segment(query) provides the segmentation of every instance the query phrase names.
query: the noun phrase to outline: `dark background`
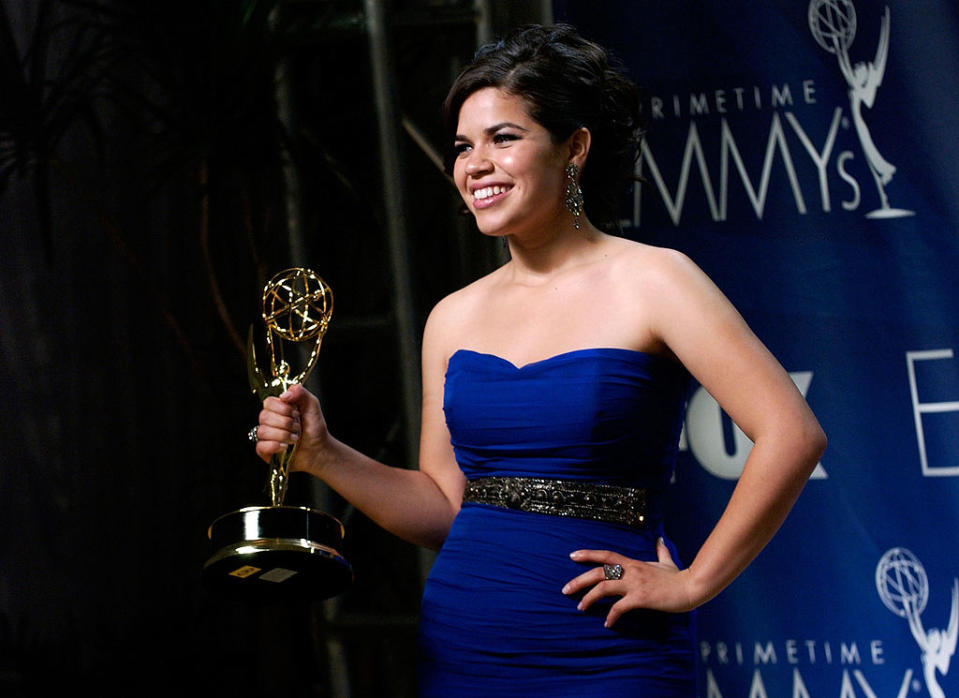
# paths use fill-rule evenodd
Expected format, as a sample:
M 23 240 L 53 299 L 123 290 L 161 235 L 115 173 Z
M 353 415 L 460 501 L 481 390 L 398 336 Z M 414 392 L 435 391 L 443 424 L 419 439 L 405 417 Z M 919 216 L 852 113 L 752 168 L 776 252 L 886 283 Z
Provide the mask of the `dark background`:
M 88 690 L 98 695 L 160 695 L 192 690 L 202 695 L 413 695 L 415 628 L 423 570 L 430 558 L 385 534 L 322 487 L 295 476 L 287 502 L 317 505 L 344 520 L 356 584 L 334 600 L 254 606 L 213 597 L 200 586 L 200 569 L 211 552 L 206 529 L 217 516 L 248 505 L 265 504 L 266 469 L 244 437 L 259 409 L 247 386 L 244 344 L 250 324 L 261 337 L 260 292 L 269 276 L 296 263 L 314 268 L 335 291 L 335 313 L 309 386 L 320 393 L 336 436 L 392 465 L 409 466 L 418 415 L 409 414 L 404 397 L 419 380 L 406 366 L 419 352 L 400 331 L 405 320 L 417 343 L 427 312 L 439 298 L 490 269 L 503 253 L 458 213 L 460 202 L 449 180 L 397 122 L 414 125 L 434 148 L 441 149 L 440 103 L 452 78 L 476 47 L 478 25 L 494 32 L 540 17 L 537 3 L 478 3 L 429 1 L 103 0 L 0 0 L 0 609 L 0 696 L 26 696 Z M 367 18 L 382 9 L 399 168 L 388 173 L 403 192 L 404 211 L 387 209 Z M 401 246 L 390 248 L 387 222 L 401 220 Z M 404 278 L 395 277 L 396 258 L 407 266 Z

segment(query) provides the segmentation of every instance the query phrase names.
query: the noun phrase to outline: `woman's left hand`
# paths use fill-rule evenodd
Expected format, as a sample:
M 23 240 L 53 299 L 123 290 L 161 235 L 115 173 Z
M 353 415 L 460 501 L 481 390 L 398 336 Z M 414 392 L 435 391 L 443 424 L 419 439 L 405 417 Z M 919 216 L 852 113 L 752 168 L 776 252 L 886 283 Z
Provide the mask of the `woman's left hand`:
M 571 559 L 579 563 L 596 563 L 601 566 L 589 570 L 571 580 L 562 590 L 565 595 L 572 595 L 592 586 L 578 604 L 578 609 L 584 611 L 601 598 L 615 596 L 622 597 L 612 605 L 605 621 L 606 627 L 611 627 L 625 613 L 631 610 L 641 608 L 677 613 L 688 611 L 695 607 L 688 589 L 689 577 L 688 570 L 680 570 L 673 561 L 669 551 L 663 540 L 659 539 L 657 543 L 657 562 L 638 561 L 610 551 L 596 550 L 577 550 L 570 554 Z M 603 565 L 621 565 L 622 573 L 620 579 L 607 579 Z

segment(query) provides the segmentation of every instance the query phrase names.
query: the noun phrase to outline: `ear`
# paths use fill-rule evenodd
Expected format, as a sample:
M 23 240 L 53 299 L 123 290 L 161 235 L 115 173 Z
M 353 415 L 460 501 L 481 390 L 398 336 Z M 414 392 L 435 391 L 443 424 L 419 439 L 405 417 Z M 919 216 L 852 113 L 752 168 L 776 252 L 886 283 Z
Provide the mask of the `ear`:
M 569 161 L 583 169 L 589 152 L 591 141 L 591 135 L 589 130 L 585 127 L 580 127 L 571 134 L 567 140 L 569 152 Z

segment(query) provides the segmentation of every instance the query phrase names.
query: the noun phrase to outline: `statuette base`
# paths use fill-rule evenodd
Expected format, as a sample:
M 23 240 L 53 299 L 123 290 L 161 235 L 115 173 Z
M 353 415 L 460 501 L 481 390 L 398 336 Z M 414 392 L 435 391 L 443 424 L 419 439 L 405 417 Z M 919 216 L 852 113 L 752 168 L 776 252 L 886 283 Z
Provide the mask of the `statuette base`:
M 204 584 L 213 594 L 249 601 L 321 600 L 340 594 L 353 583 L 352 568 L 342 553 L 343 528 L 339 521 L 324 513 L 304 507 L 279 506 L 275 507 L 250 507 L 224 515 L 211 524 L 208 535 L 216 551 L 205 563 L 202 574 Z

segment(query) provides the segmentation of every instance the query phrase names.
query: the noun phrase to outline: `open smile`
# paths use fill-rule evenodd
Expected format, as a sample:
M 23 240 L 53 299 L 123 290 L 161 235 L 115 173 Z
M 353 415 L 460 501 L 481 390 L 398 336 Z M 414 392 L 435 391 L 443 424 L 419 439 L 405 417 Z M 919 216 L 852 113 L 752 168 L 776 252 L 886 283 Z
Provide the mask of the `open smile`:
M 505 185 L 493 185 L 474 190 L 472 193 L 473 197 L 474 206 L 478 208 L 484 208 L 492 205 L 505 196 L 513 187 Z

